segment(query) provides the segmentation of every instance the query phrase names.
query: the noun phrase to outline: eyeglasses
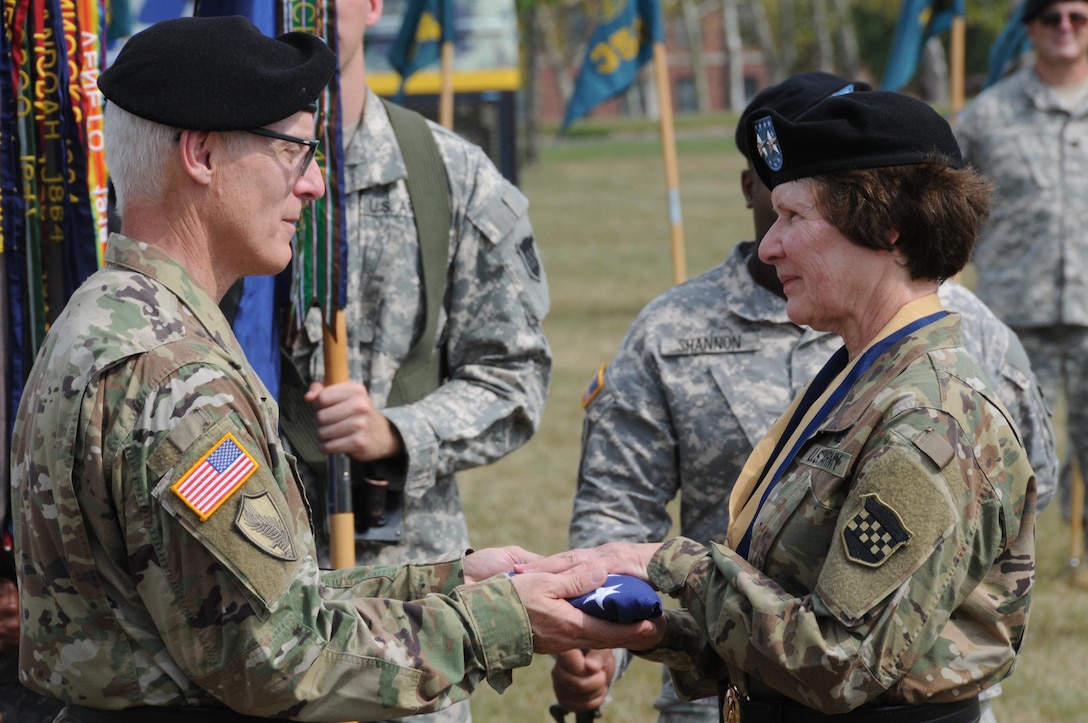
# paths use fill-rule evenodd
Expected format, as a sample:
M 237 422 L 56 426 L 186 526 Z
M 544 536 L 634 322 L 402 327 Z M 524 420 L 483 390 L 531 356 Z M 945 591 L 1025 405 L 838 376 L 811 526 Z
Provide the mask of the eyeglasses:
M 1076 12 L 1071 12 L 1064 14 L 1058 11 L 1049 11 L 1039 16 L 1039 21 L 1042 26 L 1049 28 L 1056 28 L 1060 26 L 1064 17 L 1068 17 L 1070 24 L 1073 28 L 1078 30 L 1084 27 L 1088 22 L 1088 15 Z
M 253 129 L 247 129 L 246 132 L 256 135 L 279 140 L 295 143 L 306 147 L 307 150 L 302 162 L 301 167 L 299 172 L 300 176 L 304 175 L 308 167 L 314 158 L 320 143 L 319 139 L 308 140 L 284 134 L 264 128 L 257 128 Z

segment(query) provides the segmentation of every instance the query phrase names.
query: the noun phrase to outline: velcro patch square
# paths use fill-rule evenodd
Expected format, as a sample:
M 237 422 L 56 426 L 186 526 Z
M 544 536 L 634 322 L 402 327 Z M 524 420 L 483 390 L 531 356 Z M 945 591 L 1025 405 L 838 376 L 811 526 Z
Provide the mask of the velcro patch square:
M 192 467 L 170 488 L 204 522 L 259 468 L 259 463 L 245 450 L 232 434 L 227 433 Z

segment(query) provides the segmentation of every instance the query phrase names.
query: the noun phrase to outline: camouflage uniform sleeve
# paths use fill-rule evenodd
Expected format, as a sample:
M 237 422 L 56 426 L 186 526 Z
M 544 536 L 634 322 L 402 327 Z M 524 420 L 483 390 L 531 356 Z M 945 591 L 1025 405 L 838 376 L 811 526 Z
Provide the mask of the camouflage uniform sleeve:
M 446 307 L 447 316 L 443 339 L 448 380 L 418 403 L 383 410 L 402 437 L 408 456 L 405 486 L 406 494 L 421 495 L 438 477 L 497 460 L 525 443 L 538 428 L 549 384 L 552 358 L 542 327 L 549 304 L 547 281 L 528 215 L 528 200 L 517 188 L 505 181 L 481 150 L 437 132 L 435 137 L 445 158 L 453 202 L 453 235 Z
M 784 589 L 729 548 L 714 544 L 708 549 L 682 538 L 665 543 L 650 564 L 650 582 L 681 600 L 721 659 L 780 693 L 827 714 L 847 712 L 890 691 L 909 672 L 916 677 L 946 676 L 970 667 L 971 644 L 947 650 L 933 650 L 940 636 L 953 636 L 945 627 L 1001 554 L 1006 541 L 1017 534 L 1014 506 L 1023 502 L 983 494 L 980 502 L 968 480 L 982 474 L 972 450 L 959 444 L 941 469 L 913 441 L 922 430 L 932 430 L 936 437 L 953 440 L 970 439 L 946 413 L 918 409 L 901 415 L 869 438 L 852 485 L 837 515 L 834 534 L 812 593 L 800 596 Z M 889 550 L 879 565 L 863 558 L 849 541 L 858 522 L 871 507 L 892 511 L 910 541 Z M 996 667 L 1011 667 L 1013 654 L 1004 649 L 1003 659 L 989 661 Z M 691 643 L 671 641 L 670 646 L 691 649 Z M 897 691 L 897 699 L 910 699 L 911 691 Z
M 591 385 L 596 391 L 586 391 L 587 405 L 582 437 L 582 450 L 570 529 L 570 547 L 592 547 L 611 541 L 645 542 L 663 540 L 673 523 L 666 507 L 678 491 L 679 483 L 676 436 L 655 362 L 648 350 L 644 330 L 636 321 L 613 361 L 607 365 Z
M 486 677 L 500 690 L 510 683 L 509 670 L 531 661 L 532 641 L 526 612 L 508 580 L 497 578 L 472 586 L 461 586 L 460 563 L 363 568 L 340 573 L 322 573 L 315 562 L 308 516 L 293 476 L 283 474 L 277 448 L 266 441 L 255 416 L 259 411 L 245 405 L 249 395 L 226 374 L 218 376 L 204 364 L 195 362 L 163 380 L 147 408 L 173 415 L 177 398 L 192 402 L 190 384 L 200 381 L 199 403 L 190 403 L 168 431 L 131 448 L 154 450 L 125 459 L 134 477 L 147 473 L 152 496 L 126 521 L 131 541 L 151 537 L 130 555 L 145 562 L 137 590 L 170 657 L 183 675 L 231 708 L 254 715 L 309 720 L 378 719 L 440 709 L 465 698 Z M 240 488 L 209 513 L 183 490 L 210 450 L 218 449 L 228 437 L 253 460 L 254 469 Z
M 940 288 L 941 299 L 946 308 L 960 314 L 964 345 L 986 373 L 990 383 L 1018 429 L 1021 441 L 1037 480 L 1037 510 L 1044 509 L 1057 487 L 1058 464 L 1051 409 L 1045 399 L 1026 352 L 1017 334 L 999 319 L 973 294 L 958 283 L 947 281 Z
M 999 372 L 1001 378 L 993 380 L 998 395 L 1008 408 L 1018 426 L 1029 463 L 1036 476 L 1037 488 L 1037 513 L 1045 509 L 1056 491 L 1058 483 L 1058 458 L 1052 420 L 1052 410 L 1045 400 L 1040 386 L 1031 368 L 1027 354 L 1018 337 L 1010 330 L 1008 334 L 1009 345 Z

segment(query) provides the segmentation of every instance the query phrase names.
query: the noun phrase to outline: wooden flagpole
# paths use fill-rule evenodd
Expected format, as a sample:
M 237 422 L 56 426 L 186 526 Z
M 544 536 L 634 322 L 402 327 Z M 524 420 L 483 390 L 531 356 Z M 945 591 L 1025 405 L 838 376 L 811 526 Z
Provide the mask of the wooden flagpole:
M 963 108 L 965 99 L 965 32 L 966 24 L 965 17 L 957 14 L 952 21 L 950 47 L 950 108 L 953 118 Z
M 449 130 L 453 130 L 453 110 L 454 106 L 453 75 L 454 43 L 450 39 L 441 43 L 441 79 L 439 113 L 439 121 L 441 125 Z
M 667 192 L 671 245 L 671 251 L 674 285 L 686 280 L 686 272 L 683 231 L 679 191 L 679 179 L 673 118 L 673 109 L 669 79 L 666 49 L 664 42 L 656 41 L 653 45 L 655 76 L 660 108 L 660 126 Z
M 334 503 L 330 515 L 330 556 L 333 567 L 338 569 L 355 566 L 355 528 L 351 494 L 350 464 L 346 455 L 335 455 L 330 458 L 330 474 L 329 478 L 330 492 Z M 333 330 L 326 328 L 323 343 L 325 366 L 325 384 L 333 384 L 348 381 L 346 315 L 343 309 L 336 309 L 332 321 Z

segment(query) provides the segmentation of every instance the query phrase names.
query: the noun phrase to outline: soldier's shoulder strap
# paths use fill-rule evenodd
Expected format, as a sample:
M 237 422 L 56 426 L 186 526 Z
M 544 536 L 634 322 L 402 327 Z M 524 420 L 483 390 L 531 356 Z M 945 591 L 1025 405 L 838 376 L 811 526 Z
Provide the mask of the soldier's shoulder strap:
M 449 182 L 445 166 L 431 131 L 422 115 L 386 100 L 382 99 L 403 156 L 407 171 L 406 183 L 414 214 L 414 220 L 419 240 L 422 274 L 421 286 L 425 294 L 426 316 L 423 334 L 410 351 L 395 375 L 387 406 L 396 406 L 418 401 L 440 385 L 443 374 L 441 363 L 442 356 L 435 348 L 439 310 L 445 293 L 451 217 Z

